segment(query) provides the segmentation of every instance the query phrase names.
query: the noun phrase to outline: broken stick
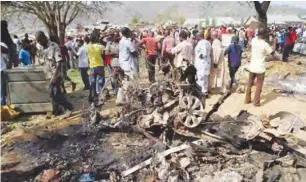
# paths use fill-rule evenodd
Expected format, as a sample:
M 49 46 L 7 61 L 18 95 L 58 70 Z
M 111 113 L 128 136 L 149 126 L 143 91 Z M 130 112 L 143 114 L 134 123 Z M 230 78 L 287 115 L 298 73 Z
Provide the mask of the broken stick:
M 207 114 L 205 118 L 204 122 L 208 121 L 208 120 L 213 113 L 217 112 L 219 108 L 224 102 L 231 94 L 231 91 L 229 91 L 223 95 L 217 102 L 217 103 L 214 104 L 212 108 Z
M 158 156 L 158 157 L 159 162 L 162 158 L 167 156 L 173 153 L 190 148 L 191 148 L 191 146 L 186 144 L 183 144 L 183 145 L 169 149 L 161 153 L 157 154 Z M 152 158 L 149 159 L 127 170 L 122 173 L 122 177 L 128 176 L 129 175 L 145 167 L 151 163 L 152 162 Z M 199 144 L 202 140 L 197 140 L 191 143 L 195 144 Z
M 147 137 L 150 141 L 158 143 L 163 143 L 162 141 L 155 137 L 154 137 L 147 132 L 143 129 L 137 126 L 132 126 L 132 129 L 136 132 L 142 133 L 143 135 Z

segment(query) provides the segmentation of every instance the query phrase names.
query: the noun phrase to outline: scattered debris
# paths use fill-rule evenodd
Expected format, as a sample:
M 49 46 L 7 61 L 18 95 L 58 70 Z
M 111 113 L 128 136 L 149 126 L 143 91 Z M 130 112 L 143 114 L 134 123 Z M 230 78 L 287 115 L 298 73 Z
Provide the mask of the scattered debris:
M 272 116 L 263 115 L 258 117 L 242 110 L 237 117 L 221 117 L 214 114 L 222 104 L 232 93 L 226 92 L 209 111 L 205 110 L 205 99 L 196 85 L 180 82 L 179 75 L 173 77 L 153 84 L 147 88 L 143 88 L 131 81 L 122 81 L 121 109 L 115 117 L 109 118 L 100 115 L 99 111 L 94 104 L 83 113 L 83 122 L 66 130 L 62 133 L 54 132 L 46 136 L 37 136 L 31 141 L 14 144 L 25 150 L 26 155 L 36 157 L 44 164 L 36 175 L 40 173 L 46 176 L 63 181 L 97 181 L 102 180 L 114 182 L 123 181 L 138 181 L 155 182 L 166 181 L 170 182 L 185 181 L 233 182 L 250 181 L 272 181 L 289 178 L 285 172 L 293 176 L 298 174 L 286 169 L 305 168 L 306 160 L 306 138 L 305 124 L 299 117 L 287 112 L 279 112 Z M 110 134 L 117 133 L 126 137 L 117 140 Z M 107 90 L 101 100 L 102 105 L 107 99 Z M 15 179 L 4 172 L 5 179 Z M 43 171 L 46 167 L 58 170 L 48 171 Z M 29 176 L 20 181 L 34 179 Z M 302 177 L 301 182 L 306 180 L 306 178 Z

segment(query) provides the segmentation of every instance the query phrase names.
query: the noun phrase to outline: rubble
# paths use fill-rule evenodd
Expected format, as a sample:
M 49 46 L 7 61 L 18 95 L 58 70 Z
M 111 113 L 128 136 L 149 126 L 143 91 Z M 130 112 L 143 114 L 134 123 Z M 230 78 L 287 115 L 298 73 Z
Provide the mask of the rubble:
M 178 81 L 176 77 L 156 82 L 146 89 L 131 81 L 122 81 L 122 108 L 115 117 L 109 118 L 101 115 L 97 107 L 93 105 L 83 113 L 83 122 L 60 133 L 56 132 L 50 133 L 46 136 L 40 136 L 27 143 L 15 143 L 26 155 L 35 157 L 41 164 L 35 173 L 40 174 L 45 174 L 45 169 L 56 169 L 61 181 L 109 181 L 113 182 L 122 181 L 172 182 L 183 181 L 235 182 L 248 181 L 271 181 L 296 179 L 301 182 L 306 180 L 305 175 L 298 176 L 294 170 L 305 170 L 306 160 L 305 124 L 299 117 L 287 112 L 279 112 L 272 116 L 256 116 L 242 110 L 236 117 L 221 117 L 214 114 L 231 93 L 225 93 L 209 111 L 205 106 L 205 98 L 201 95 L 197 86 Z M 114 139 L 113 133 L 130 136 L 125 139 Z M 101 93 L 104 95 L 101 103 L 105 103 L 108 93 Z M 14 178 L 3 173 L 4 179 L 10 180 Z M 26 176 L 23 180 L 33 179 L 33 176 Z

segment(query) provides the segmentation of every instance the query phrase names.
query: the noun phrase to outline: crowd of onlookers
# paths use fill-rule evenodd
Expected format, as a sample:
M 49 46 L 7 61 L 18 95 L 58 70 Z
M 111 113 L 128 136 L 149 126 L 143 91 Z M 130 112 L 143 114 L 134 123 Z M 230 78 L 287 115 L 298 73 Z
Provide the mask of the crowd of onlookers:
M 242 53 L 245 49 L 251 49 L 252 53 L 248 69 L 250 73 L 245 102 L 251 103 L 251 88 L 257 78 L 256 87 L 257 87 L 253 102 L 255 106 L 260 106 L 260 95 L 263 84 L 265 72 L 264 59 L 268 55 L 278 51 L 283 53 L 283 61 L 288 61 L 289 54 L 292 50 L 295 42 L 299 37 L 305 36 L 305 30 L 290 27 L 286 30 L 273 27 L 269 29 L 254 29 L 250 27 L 243 28 L 225 27 L 226 26 L 201 28 L 197 26 L 188 29 L 173 26 L 142 30 L 131 30 L 126 27 L 120 29 L 94 30 L 92 33 L 74 37 L 68 36 L 58 44 L 53 37 L 48 38 L 43 32 L 37 32 L 34 40 L 30 40 L 26 33 L 24 40 L 19 40 L 17 36 L 13 36 L 13 42 L 21 65 L 31 65 L 40 62 L 44 64 L 47 77 L 50 81 L 49 90 L 54 106 L 54 113 L 58 114 L 64 111 L 66 117 L 70 116 L 73 106 L 64 98 L 65 88 L 65 82 L 69 82 L 74 92 L 76 85 L 67 74 L 67 69 L 78 68 L 80 72 L 84 86 L 83 90 L 89 90 L 89 102 L 97 104 L 99 94 L 105 86 L 105 72 L 112 74 L 115 70 L 120 69 L 131 79 L 138 79 L 140 70 L 139 62 L 144 61 L 148 74 L 148 78 L 151 83 L 155 83 L 155 63 L 166 77 L 170 72 L 170 70 L 179 69 L 189 74 L 187 81 L 200 87 L 204 97 L 208 97 L 212 89 L 217 88 L 221 93 L 232 89 L 233 85 L 238 83 L 234 76 L 241 65 Z M 112 76 L 111 84 L 114 95 L 119 91 L 115 81 Z M 1 43 L 1 60 L 6 49 L 11 49 L 5 43 Z M 1 75 L 4 67 L 1 62 Z M 143 54 L 144 60 L 140 59 Z

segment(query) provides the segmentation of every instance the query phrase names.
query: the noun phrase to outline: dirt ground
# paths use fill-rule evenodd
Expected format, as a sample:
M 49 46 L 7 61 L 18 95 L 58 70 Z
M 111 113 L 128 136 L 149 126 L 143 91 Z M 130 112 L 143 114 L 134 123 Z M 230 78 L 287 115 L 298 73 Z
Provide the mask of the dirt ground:
M 74 124 L 78 124 L 82 121 L 81 117 L 83 110 L 89 106 L 87 102 L 88 91 L 82 91 L 83 86 L 79 72 L 76 70 L 69 70 L 68 74 L 77 84 L 77 88 L 75 92 L 71 92 L 70 87 L 67 88 L 69 101 L 73 103 L 75 108 L 72 116 L 65 120 L 60 120 L 54 116 L 49 120 L 44 120 L 44 114 L 34 115 L 22 115 L 12 121 L 6 122 L 6 127 L 10 128 L 5 133 L 1 133 L 1 148 L 9 146 L 13 142 L 22 140 L 29 141 L 35 136 L 52 131 L 65 129 Z M 251 104 L 244 104 L 244 93 L 233 93 L 221 106 L 216 114 L 223 116 L 228 115 L 235 117 L 242 110 L 246 110 L 252 114 L 259 115 L 264 114 L 269 115 L 274 114 L 280 111 L 287 111 L 297 115 L 304 121 L 306 122 L 306 114 L 305 110 L 306 106 L 306 95 L 286 95 L 274 92 L 270 86 L 265 84 L 265 87 L 262 94 L 262 101 L 260 107 L 255 107 Z M 285 75 L 287 70 L 291 73 L 290 76 L 306 72 L 306 57 L 294 57 L 294 61 L 285 64 L 279 61 L 271 62 L 267 65 L 269 65 L 267 77 L 274 75 Z M 23 160 L 21 154 L 15 152 L 15 147 L 1 152 L 2 167 L 2 173 L 5 165 L 5 170 L 20 170 L 25 166 L 33 164 Z M 115 96 L 112 96 L 110 100 L 104 105 L 101 111 L 101 116 L 111 115 L 115 114 L 117 109 L 115 105 Z M 206 101 L 206 110 L 210 110 L 213 104 L 215 104 L 220 97 L 220 94 L 213 94 Z M 141 65 L 139 84 L 147 84 L 147 72 L 145 69 L 144 65 Z M 128 142 L 117 141 L 116 135 L 109 140 L 113 145 L 121 145 Z M 242 72 L 239 80 L 242 86 L 245 87 L 247 77 L 246 74 Z M 12 165 L 14 161 L 18 164 L 11 168 L 6 166 Z M 157 78 L 162 79 L 160 71 L 157 75 Z M 301 65 L 295 64 L 301 60 Z M 23 161 L 24 164 L 20 166 Z

